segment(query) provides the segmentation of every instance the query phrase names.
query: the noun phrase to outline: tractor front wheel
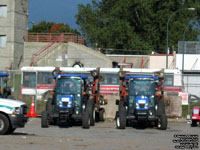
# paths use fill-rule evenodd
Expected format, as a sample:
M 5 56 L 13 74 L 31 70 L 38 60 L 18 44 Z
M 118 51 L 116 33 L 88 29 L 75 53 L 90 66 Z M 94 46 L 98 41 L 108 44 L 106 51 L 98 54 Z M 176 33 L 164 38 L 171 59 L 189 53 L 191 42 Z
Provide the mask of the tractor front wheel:
M 82 123 L 82 127 L 85 129 L 89 129 L 90 127 L 90 116 L 88 112 L 83 112 Z
M 41 123 L 41 127 L 44 128 L 48 128 L 49 126 L 48 116 L 48 112 L 46 111 L 45 110 L 42 114 Z
M 127 120 L 126 122 L 126 116 L 124 111 L 119 111 L 118 113 L 117 111 L 116 118 L 116 125 L 118 129 L 125 129 L 126 128 L 126 124 Z

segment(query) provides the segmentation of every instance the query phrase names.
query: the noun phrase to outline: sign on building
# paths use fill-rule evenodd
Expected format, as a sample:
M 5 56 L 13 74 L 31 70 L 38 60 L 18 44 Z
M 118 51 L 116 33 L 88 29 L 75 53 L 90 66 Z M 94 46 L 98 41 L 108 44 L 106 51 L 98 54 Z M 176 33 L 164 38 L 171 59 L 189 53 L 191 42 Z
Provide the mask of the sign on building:
M 179 92 L 179 96 L 183 97 L 182 98 L 182 105 L 188 105 L 188 93 L 185 93 Z

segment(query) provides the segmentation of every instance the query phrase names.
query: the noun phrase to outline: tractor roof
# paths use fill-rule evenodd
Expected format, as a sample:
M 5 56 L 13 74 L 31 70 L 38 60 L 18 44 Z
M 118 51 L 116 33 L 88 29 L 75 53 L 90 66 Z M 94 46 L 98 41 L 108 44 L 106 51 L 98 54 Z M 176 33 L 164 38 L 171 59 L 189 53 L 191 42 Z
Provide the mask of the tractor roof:
M 87 79 L 88 77 L 83 75 L 73 74 L 58 74 L 53 76 L 55 77 L 53 78 L 64 77 L 79 77 L 83 79 Z
M 7 73 L 0 73 L 0 77 L 8 77 L 10 75 Z
M 151 79 L 158 80 L 158 77 L 154 76 L 140 75 L 136 75 L 134 76 L 126 76 L 125 78 L 126 80 L 135 79 L 142 79 L 140 78 L 145 79 Z

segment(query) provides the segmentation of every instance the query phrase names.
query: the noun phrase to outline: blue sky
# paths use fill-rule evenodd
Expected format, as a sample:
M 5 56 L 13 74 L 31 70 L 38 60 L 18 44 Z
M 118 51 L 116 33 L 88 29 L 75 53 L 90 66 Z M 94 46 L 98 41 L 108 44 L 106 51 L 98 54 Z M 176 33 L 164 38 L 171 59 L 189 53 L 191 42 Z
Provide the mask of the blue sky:
M 35 22 L 36 24 L 41 21 L 44 20 L 48 22 L 48 21 L 57 22 L 62 22 L 66 24 L 70 25 L 71 28 L 78 29 L 78 25 L 76 25 L 76 20 L 75 15 L 76 15 L 78 11 L 77 8 L 78 4 L 86 4 L 91 2 L 91 0 L 29 0 L 29 22 Z M 29 23 L 29 28 L 31 25 L 31 23 Z

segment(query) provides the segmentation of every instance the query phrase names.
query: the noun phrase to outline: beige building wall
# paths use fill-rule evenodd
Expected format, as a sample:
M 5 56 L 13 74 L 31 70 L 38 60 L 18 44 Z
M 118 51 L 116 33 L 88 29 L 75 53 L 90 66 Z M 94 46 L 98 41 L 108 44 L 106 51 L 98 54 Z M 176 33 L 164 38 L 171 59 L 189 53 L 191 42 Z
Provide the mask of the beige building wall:
M 154 68 L 159 69 L 166 68 L 166 55 L 162 55 L 152 54 L 153 55 L 149 55 L 149 59 L 148 68 L 151 69 L 156 69 Z M 168 69 L 175 69 L 176 67 L 176 55 L 169 55 L 168 58 Z

